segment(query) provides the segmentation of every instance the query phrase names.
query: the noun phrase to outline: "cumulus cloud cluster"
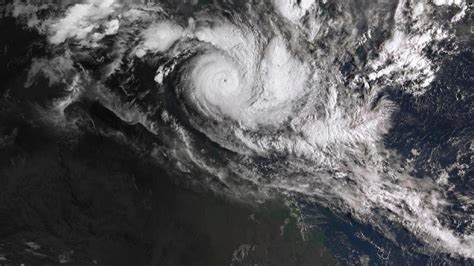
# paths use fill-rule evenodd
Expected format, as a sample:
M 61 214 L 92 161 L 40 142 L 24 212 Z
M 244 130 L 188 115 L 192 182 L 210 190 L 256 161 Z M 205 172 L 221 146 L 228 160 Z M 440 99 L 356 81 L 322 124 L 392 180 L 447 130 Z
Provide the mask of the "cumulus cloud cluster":
M 174 43 L 182 37 L 184 36 L 184 29 L 180 26 L 168 21 L 165 21 L 152 25 L 141 33 L 144 40 L 142 47 L 139 48 L 137 52 L 137 56 L 142 57 L 148 52 L 164 52 L 168 50 L 172 45 Z
M 73 38 L 77 40 L 84 40 L 95 30 L 100 26 L 100 22 L 105 19 L 114 12 L 114 8 L 116 7 L 115 0 L 107 0 L 103 1 L 95 0 L 91 0 L 83 4 L 77 4 L 68 9 L 65 17 L 60 19 L 51 25 L 50 28 L 52 35 L 50 38 L 50 42 L 54 44 L 59 44 L 70 38 Z M 106 21 L 104 23 L 106 28 L 104 35 L 116 34 L 119 26 L 118 20 Z M 101 36 L 96 34 L 94 37 L 97 41 Z

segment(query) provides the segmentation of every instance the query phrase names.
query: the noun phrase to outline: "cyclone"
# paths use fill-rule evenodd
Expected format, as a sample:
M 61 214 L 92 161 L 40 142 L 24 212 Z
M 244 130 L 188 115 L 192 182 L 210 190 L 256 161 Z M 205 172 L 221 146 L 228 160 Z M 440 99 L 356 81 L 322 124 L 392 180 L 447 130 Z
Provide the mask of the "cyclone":
M 239 70 L 228 56 L 222 55 L 209 54 L 201 56 L 196 61 L 193 66 L 193 70 L 190 76 L 191 84 L 188 85 L 192 88 L 189 94 L 189 100 L 195 103 L 204 115 L 214 116 L 218 118 L 222 115 L 237 118 L 240 108 L 245 108 L 245 103 L 250 100 L 250 92 L 241 87 L 240 83 L 242 78 Z
M 167 4 L 140 5 L 119 1 L 99 2 L 91 0 L 72 6 L 41 22 L 34 9 L 21 3 L 15 4 L 14 15 L 27 21 L 27 26 L 46 36 L 52 58 L 36 59 L 28 72 L 30 87 L 35 76 L 42 75 L 52 83 L 65 82 L 68 97 L 54 99 L 43 114 L 58 126 L 76 128 L 64 112 L 68 105 L 82 101 L 98 101 L 126 123 L 141 125 L 162 142 L 148 147 L 132 138 L 123 140 L 153 158 L 159 164 L 172 164 L 172 171 L 217 193 L 254 204 L 271 197 L 284 197 L 326 208 L 336 215 L 348 215 L 358 223 L 370 223 L 371 229 L 389 240 L 400 253 L 447 256 L 469 261 L 474 258 L 472 193 L 454 184 L 454 174 L 448 175 L 449 171 L 467 172 L 464 161 L 472 152 L 472 140 L 462 134 L 457 137 L 456 162 L 443 166 L 441 155 L 434 155 L 440 148 L 433 147 L 433 154 L 423 155 L 420 146 L 402 149 L 415 133 L 397 134 L 405 123 L 416 129 L 415 119 L 407 114 L 417 108 L 406 105 L 422 102 L 428 104 L 438 88 L 440 64 L 462 52 L 465 47 L 456 27 L 463 22 L 468 7 L 464 1 L 365 1 L 359 6 L 353 1 L 257 1 L 218 1 L 214 5 L 197 2 L 191 13 L 173 9 Z M 357 238 L 371 244 L 378 253 L 383 253 L 381 246 L 362 233 L 361 228 Z M 417 244 L 408 244 L 396 236 L 401 227 Z M 87 51 L 99 51 L 101 64 L 89 63 L 99 59 Z M 418 171 L 417 166 L 432 164 L 431 168 Z M 58 79 L 58 75 L 75 77 Z M 422 141 L 431 137 L 424 133 Z
M 201 26 L 199 20 L 193 34 L 198 40 L 211 46 L 207 51 L 191 59 L 181 77 L 184 83 L 182 90 L 188 90 L 188 100 L 195 104 L 200 112 L 216 120 L 220 120 L 225 117 L 248 128 L 255 128 L 259 125 L 279 124 L 289 117 L 292 111 L 291 106 L 304 95 L 308 73 L 307 68 L 299 59 L 294 57 L 288 49 L 286 41 L 280 37 L 276 36 L 266 38 L 263 34 L 254 33 L 243 24 L 238 27 L 229 22 L 224 24 L 220 21 L 211 29 Z M 298 77 L 298 82 L 294 83 L 293 77 Z

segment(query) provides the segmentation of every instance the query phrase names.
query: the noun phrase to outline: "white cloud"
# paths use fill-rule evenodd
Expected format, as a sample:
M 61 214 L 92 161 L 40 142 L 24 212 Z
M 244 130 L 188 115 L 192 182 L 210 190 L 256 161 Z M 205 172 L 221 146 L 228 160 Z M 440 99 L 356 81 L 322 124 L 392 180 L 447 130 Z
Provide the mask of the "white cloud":
M 38 74 L 42 74 L 46 78 L 49 80 L 49 86 L 54 85 L 69 78 L 68 75 L 72 74 L 73 66 L 73 62 L 70 57 L 66 56 L 59 56 L 51 59 L 43 58 L 34 58 L 31 66 L 29 71 L 27 80 L 24 85 L 26 87 L 30 87 L 33 83 Z
M 184 35 L 184 29 L 180 26 L 168 21 L 164 21 L 153 25 L 144 31 L 142 34 L 144 40 L 142 48 L 137 51 L 137 56 L 142 57 L 147 51 L 158 52 L 162 52 L 168 50 L 172 45 L 174 43 Z
M 92 31 L 100 26 L 100 20 L 106 19 L 111 14 L 115 11 L 116 5 L 114 0 L 107 0 L 103 1 L 97 0 L 90 0 L 84 4 L 77 4 L 69 8 L 65 17 L 52 24 L 50 28 L 51 32 L 53 33 L 49 39 L 52 44 L 59 44 L 70 38 L 73 38 L 77 40 L 84 40 Z M 118 21 L 112 23 L 112 30 L 117 27 L 118 30 Z
M 311 9 L 315 2 L 312 0 L 303 0 L 298 3 L 296 0 L 274 0 L 274 5 L 276 9 L 282 16 L 291 21 L 295 23 L 296 23 Z

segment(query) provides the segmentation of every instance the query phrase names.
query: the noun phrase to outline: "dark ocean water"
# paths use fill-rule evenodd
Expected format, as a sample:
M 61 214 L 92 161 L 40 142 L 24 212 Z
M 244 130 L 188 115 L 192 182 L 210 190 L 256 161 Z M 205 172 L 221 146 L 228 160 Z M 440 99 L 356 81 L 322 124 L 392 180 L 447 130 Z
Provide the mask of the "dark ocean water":
M 130 125 L 123 122 L 111 112 L 97 103 L 90 102 L 72 105 L 65 111 L 72 116 L 81 116 L 85 111 L 92 120 L 78 123 L 80 132 L 58 131 L 37 118 L 37 108 L 47 104 L 50 99 L 61 95 L 61 87 L 49 87 L 46 81 L 38 80 L 35 86 L 28 88 L 21 86 L 26 77 L 26 66 L 30 64 L 33 55 L 45 54 L 42 37 L 20 27 L 12 20 L 4 19 L 0 25 L 1 36 L 11 36 L 1 40 L 0 46 L 9 51 L 2 54 L 0 118 L 1 145 L 0 152 L 0 265 L 55 265 L 61 263 L 65 265 L 270 265 L 311 265 L 315 262 L 328 265 L 335 263 L 334 257 L 324 245 L 320 231 L 313 230 L 310 241 L 303 241 L 295 221 L 287 208 L 278 201 L 266 203 L 259 208 L 227 199 L 182 181 L 180 176 L 170 176 L 168 170 L 158 166 L 148 158 L 122 141 L 123 137 L 114 138 L 103 136 L 90 128 L 114 131 L 149 145 L 160 143 L 160 140 L 139 125 Z M 241 247 L 251 255 L 235 253 Z M 281 235 L 281 225 L 286 222 L 285 234 Z

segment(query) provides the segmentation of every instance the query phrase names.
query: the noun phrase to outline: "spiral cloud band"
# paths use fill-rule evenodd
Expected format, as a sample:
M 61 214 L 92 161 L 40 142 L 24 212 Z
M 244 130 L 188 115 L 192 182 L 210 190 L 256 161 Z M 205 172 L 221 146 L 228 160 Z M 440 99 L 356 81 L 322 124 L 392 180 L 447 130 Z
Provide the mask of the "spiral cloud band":
M 219 43 L 220 40 L 208 40 L 219 47 L 232 46 L 226 50 L 211 51 L 192 60 L 190 73 L 188 78 L 191 101 L 197 102 L 198 108 L 205 114 L 218 120 L 220 116 L 225 116 L 245 126 L 254 127 L 260 124 L 269 124 L 280 123 L 290 115 L 292 103 L 303 95 L 307 72 L 303 64 L 289 54 L 281 38 L 273 38 L 265 49 L 262 59 L 250 57 L 242 47 L 242 42 L 235 44 Z M 222 36 L 223 34 L 212 33 L 216 36 Z M 200 40 L 206 40 L 206 37 L 201 36 Z M 255 71 L 260 71 L 256 76 Z
M 228 56 L 219 54 L 209 54 L 200 56 L 192 66 L 193 69 L 190 75 L 191 82 L 190 87 L 190 101 L 194 102 L 204 114 L 218 118 L 222 116 L 228 116 L 238 120 L 240 110 L 245 108 L 246 103 L 250 100 L 250 91 L 241 85 L 242 79 L 239 69 Z

